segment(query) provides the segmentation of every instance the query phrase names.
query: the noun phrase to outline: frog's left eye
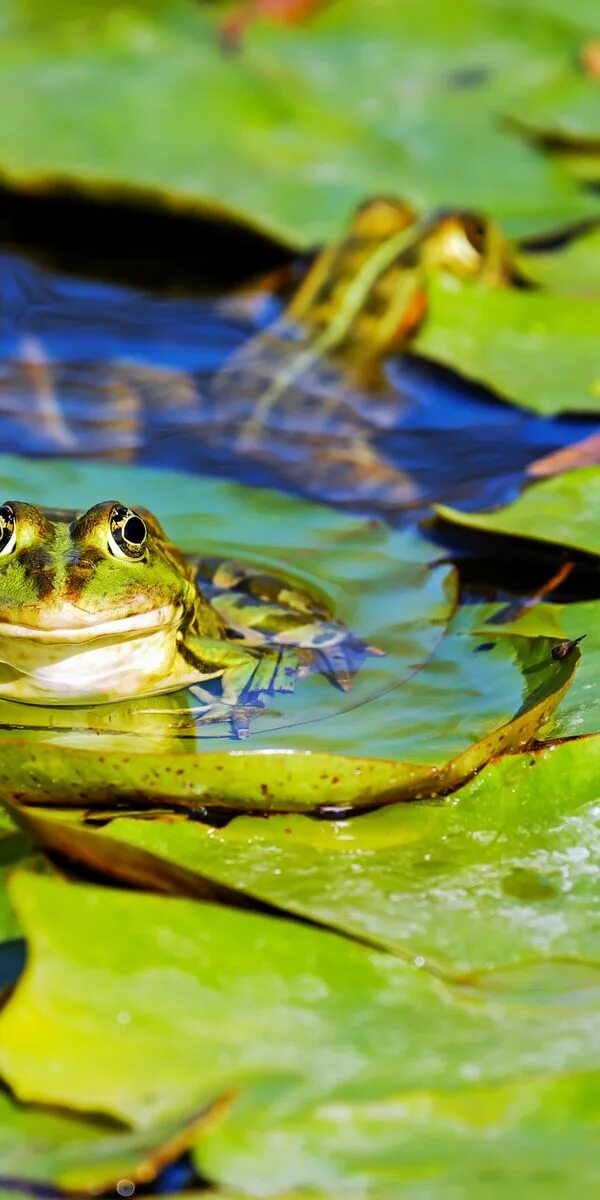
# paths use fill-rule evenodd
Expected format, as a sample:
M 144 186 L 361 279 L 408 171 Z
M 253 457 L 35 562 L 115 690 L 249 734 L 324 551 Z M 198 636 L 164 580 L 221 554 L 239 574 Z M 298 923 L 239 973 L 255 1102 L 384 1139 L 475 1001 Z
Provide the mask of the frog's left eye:
M 16 543 L 16 520 L 14 511 L 11 505 L 5 504 L 0 507 L 0 555 L 8 555 L 14 550 Z
M 143 520 L 135 511 L 117 504 L 111 511 L 109 519 L 109 533 L 108 542 L 111 553 L 116 557 L 137 560 L 143 558 L 147 539 L 147 529 Z

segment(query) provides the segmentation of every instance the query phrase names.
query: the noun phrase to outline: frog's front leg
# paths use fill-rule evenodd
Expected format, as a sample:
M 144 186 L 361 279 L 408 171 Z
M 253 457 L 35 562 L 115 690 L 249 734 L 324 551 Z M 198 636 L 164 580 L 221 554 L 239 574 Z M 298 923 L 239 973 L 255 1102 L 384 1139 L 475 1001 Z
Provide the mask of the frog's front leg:
M 299 654 L 293 650 L 249 645 L 237 640 L 213 639 L 192 636 L 185 639 L 185 656 L 197 667 L 202 678 L 221 676 L 223 700 L 227 705 L 252 704 L 262 707 L 267 696 L 275 692 L 293 692 L 299 668 Z

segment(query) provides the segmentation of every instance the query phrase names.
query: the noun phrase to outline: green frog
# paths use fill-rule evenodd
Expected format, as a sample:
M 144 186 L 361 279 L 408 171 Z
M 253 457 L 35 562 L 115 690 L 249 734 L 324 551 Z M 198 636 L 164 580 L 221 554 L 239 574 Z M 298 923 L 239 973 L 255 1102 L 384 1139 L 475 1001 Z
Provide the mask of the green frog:
M 297 676 L 319 670 L 344 689 L 349 688 L 359 660 L 368 652 L 330 612 L 325 603 L 294 583 L 243 564 L 205 559 L 192 564 L 169 540 L 151 512 L 109 500 L 80 513 L 46 509 L 16 500 L 0 506 L 0 697 L 36 705 L 91 705 L 170 692 L 195 685 L 195 694 L 207 709 L 215 705 L 215 695 L 197 686 L 205 681 L 221 679 L 219 705 L 262 708 L 271 693 L 293 691 Z
M 503 286 L 513 277 L 510 249 L 495 223 L 472 213 L 442 212 L 419 216 L 401 199 L 376 197 L 359 206 L 342 238 L 321 250 L 276 321 L 243 344 L 214 377 L 210 390 L 214 408 L 207 413 L 207 435 L 218 441 L 217 432 L 241 455 L 275 464 L 285 478 L 297 480 L 309 494 L 346 503 L 364 499 L 387 510 L 418 504 L 419 492 L 413 480 L 386 455 L 384 432 L 398 426 L 406 401 L 399 390 L 389 387 L 384 366 L 387 356 L 408 347 L 427 313 L 429 285 L 432 277 L 441 272 Z

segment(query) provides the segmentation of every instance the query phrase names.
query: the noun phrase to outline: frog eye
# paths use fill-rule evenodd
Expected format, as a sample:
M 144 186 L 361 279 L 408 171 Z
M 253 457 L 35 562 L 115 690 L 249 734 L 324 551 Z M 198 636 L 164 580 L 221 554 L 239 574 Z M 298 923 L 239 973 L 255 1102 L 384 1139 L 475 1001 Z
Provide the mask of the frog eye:
M 5 504 L 0 507 L 0 555 L 8 555 L 14 550 L 16 543 L 16 520 L 14 511 L 11 505 Z
M 135 511 L 118 504 L 111 511 L 109 519 L 109 533 L 108 542 L 111 553 L 116 557 L 137 560 L 141 559 L 144 555 L 147 538 L 147 528 L 141 517 Z

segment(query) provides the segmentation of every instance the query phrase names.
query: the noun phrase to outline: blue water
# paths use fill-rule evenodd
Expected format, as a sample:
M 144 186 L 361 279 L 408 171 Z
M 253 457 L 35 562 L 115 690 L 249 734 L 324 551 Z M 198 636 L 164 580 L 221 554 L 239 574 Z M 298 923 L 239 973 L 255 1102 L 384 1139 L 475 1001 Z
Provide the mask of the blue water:
M 3 450 L 35 456 L 68 455 L 100 460 L 110 458 L 225 477 L 311 496 L 396 520 L 400 514 L 396 503 L 341 491 L 326 468 L 316 480 L 313 471 L 315 439 L 330 448 L 340 433 L 334 421 L 327 429 L 312 429 L 315 399 L 309 398 L 302 414 L 303 436 L 287 438 L 275 428 L 263 454 L 242 456 L 233 451 L 232 431 L 244 413 L 244 396 L 237 394 L 230 415 L 210 396 L 211 378 L 278 308 L 273 300 L 246 307 L 220 295 L 192 297 L 164 296 L 99 281 L 55 274 L 19 255 L 0 254 L 0 410 Z M 543 419 L 518 409 L 445 371 L 413 358 L 396 358 L 386 364 L 395 419 L 391 429 L 370 428 L 372 445 L 411 477 L 417 491 L 419 512 L 433 501 L 478 507 L 500 503 L 516 495 L 530 461 L 586 436 L 596 425 L 589 418 Z M 358 423 L 369 424 L 369 401 L 364 399 Z

